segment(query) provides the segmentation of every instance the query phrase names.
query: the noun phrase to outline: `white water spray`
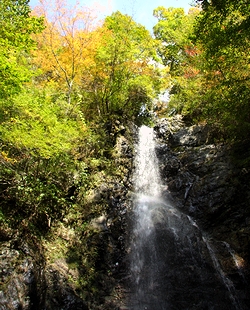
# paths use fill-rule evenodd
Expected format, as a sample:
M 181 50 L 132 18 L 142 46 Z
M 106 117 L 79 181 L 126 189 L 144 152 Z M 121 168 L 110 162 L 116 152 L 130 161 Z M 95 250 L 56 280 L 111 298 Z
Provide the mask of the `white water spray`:
M 150 294 L 154 290 L 157 276 L 157 255 L 156 242 L 154 242 L 155 224 L 154 214 L 156 209 L 162 202 L 160 198 L 160 190 L 161 186 L 158 161 L 155 152 L 154 134 L 153 129 L 145 126 L 142 126 L 139 131 L 138 142 L 136 149 L 136 154 L 134 180 L 135 195 L 134 204 L 134 215 L 133 238 L 131 246 L 131 266 L 132 282 L 135 284 L 133 302 L 133 309 L 149 309 L 152 298 Z M 151 301 L 146 301 L 148 297 Z
M 149 196 L 158 197 L 160 193 L 160 177 L 158 169 L 158 161 L 155 153 L 155 149 L 154 134 L 153 129 L 146 126 L 142 126 L 139 131 L 138 142 L 136 150 L 137 153 L 135 165 L 135 177 L 134 179 L 135 191 L 140 197 L 145 195 Z

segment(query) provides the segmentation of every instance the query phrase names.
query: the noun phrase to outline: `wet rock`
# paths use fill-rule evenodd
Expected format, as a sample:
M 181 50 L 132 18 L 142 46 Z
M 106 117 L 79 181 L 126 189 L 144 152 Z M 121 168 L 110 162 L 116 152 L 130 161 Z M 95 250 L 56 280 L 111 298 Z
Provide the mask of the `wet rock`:
M 0 270 L 1 284 L 0 301 L 1 309 L 11 310 L 22 309 L 26 310 L 37 309 L 41 306 L 41 294 L 42 282 L 40 259 L 36 257 L 36 254 L 32 248 L 26 243 L 19 239 L 14 242 L 2 243 L 0 250 Z M 20 247 L 16 247 L 18 243 Z
M 162 179 L 164 183 L 163 187 L 168 188 L 164 192 L 165 197 L 173 202 L 177 208 L 194 219 L 202 230 L 213 240 L 215 252 L 218 257 L 218 261 L 223 270 L 233 282 L 235 286 L 242 288 L 238 292 L 242 299 L 242 308 L 247 309 L 250 305 L 250 300 L 246 293 L 249 288 L 250 273 L 249 266 L 250 259 L 249 244 L 250 240 L 249 235 L 250 230 L 247 224 L 250 213 L 250 180 L 247 168 L 243 169 L 235 165 L 230 147 L 226 145 L 213 143 L 212 134 L 207 126 L 198 126 L 184 127 L 183 123 L 174 131 L 170 131 L 172 119 L 157 122 L 156 131 L 157 147 L 156 152 L 158 157 Z M 232 254 L 239 259 L 239 264 L 244 262 L 244 266 L 237 270 Z M 229 245 L 231 252 L 224 246 L 225 242 Z M 244 281 L 239 274 L 239 270 L 244 276 Z
M 71 272 L 68 269 L 68 265 L 64 259 L 59 259 L 52 264 L 51 264 L 45 269 L 46 289 L 44 292 L 45 301 L 44 302 L 44 308 L 42 309 L 51 310 L 88 310 L 88 307 L 84 301 L 77 294 L 69 284 L 68 281 L 68 277 Z M 75 277 L 72 273 L 70 277 Z
M 92 220 L 91 223 L 90 223 L 93 228 L 101 231 L 106 231 L 108 230 L 107 225 L 107 219 L 106 215 L 102 214 L 104 215 L 99 216 L 99 217 Z
M 45 266 L 45 258 L 42 253 L 40 245 L 35 243 L 31 244 L 20 239 L 16 239 L 10 242 L 1 244 L 0 255 L 0 278 L 1 282 L 0 299 L 0 306 L 1 310 L 62 310 L 88 310 L 86 303 L 77 295 L 67 281 L 69 272 L 66 264 L 60 262 L 55 265 L 51 265 Z

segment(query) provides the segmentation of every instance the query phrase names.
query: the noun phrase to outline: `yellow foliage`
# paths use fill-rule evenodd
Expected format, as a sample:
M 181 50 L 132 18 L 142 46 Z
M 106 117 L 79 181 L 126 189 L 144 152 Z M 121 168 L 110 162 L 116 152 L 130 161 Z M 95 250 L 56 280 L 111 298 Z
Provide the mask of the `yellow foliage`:
M 15 163 L 16 161 L 16 159 L 12 158 L 10 158 L 8 152 L 2 151 L 1 154 L 2 159 L 7 162 L 11 163 Z
M 56 81 L 59 88 L 67 91 L 69 104 L 70 102 L 70 96 L 75 86 L 88 78 L 89 74 L 89 70 L 93 67 L 96 50 L 100 40 L 100 32 L 95 31 L 96 23 L 95 25 L 94 18 L 89 10 L 85 8 L 81 9 L 77 7 L 71 9 L 67 8 L 65 2 L 57 0 L 53 8 L 47 0 L 41 0 L 41 6 L 36 8 L 36 13 L 44 18 L 46 28 L 42 33 L 35 36 L 37 43 L 37 49 L 34 53 L 34 63 L 42 69 L 44 78 L 42 80 L 46 83 L 51 80 Z

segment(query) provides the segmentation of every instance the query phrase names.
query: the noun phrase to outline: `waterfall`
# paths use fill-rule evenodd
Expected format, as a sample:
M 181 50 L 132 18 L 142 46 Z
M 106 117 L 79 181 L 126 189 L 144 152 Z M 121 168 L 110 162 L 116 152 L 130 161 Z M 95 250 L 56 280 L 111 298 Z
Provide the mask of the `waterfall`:
M 129 251 L 130 270 L 129 291 L 129 296 L 126 309 L 135 310 L 164 310 L 181 309 L 234 310 L 245 309 L 239 305 L 229 278 L 226 283 L 226 278 L 215 255 L 195 221 L 181 212 L 169 201 L 161 196 L 161 181 L 158 162 L 155 150 L 154 130 L 143 125 L 139 130 L 138 141 L 136 147 L 135 168 L 133 180 L 135 192 L 135 197 L 133 203 L 133 210 L 131 218 L 132 224 Z
M 135 170 L 134 177 L 134 184 L 136 196 L 134 200 L 134 215 L 133 240 L 131 248 L 131 270 L 134 286 L 133 309 L 152 309 L 153 303 L 158 301 L 156 300 L 152 299 L 152 294 L 155 288 L 156 280 L 158 276 L 157 255 L 155 236 L 155 225 L 154 221 L 155 211 L 162 202 L 160 196 L 160 176 L 158 166 L 158 161 L 155 152 L 154 134 L 153 129 L 146 126 L 142 126 L 139 131 L 138 139 L 138 143 L 136 147 Z
M 160 178 L 158 166 L 158 161 L 155 152 L 155 146 L 153 129 L 146 126 L 142 126 L 139 131 L 138 142 L 136 149 L 137 156 L 135 162 L 135 170 L 134 179 L 135 191 L 138 195 L 143 197 L 145 195 L 154 197 L 158 197 L 160 194 Z

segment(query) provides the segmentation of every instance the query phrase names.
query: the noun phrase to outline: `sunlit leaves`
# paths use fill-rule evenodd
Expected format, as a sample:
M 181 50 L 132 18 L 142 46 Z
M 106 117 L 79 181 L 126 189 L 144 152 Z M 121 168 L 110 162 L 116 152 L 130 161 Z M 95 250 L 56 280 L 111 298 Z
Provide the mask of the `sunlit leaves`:
M 169 71 L 170 79 L 169 84 L 167 85 L 170 95 L 170 101 L 168 104 L 168 108 L 173 114 L 173 111 L 184 114 L 190 114 L 194 115 L 194 110 L 196 115 L 199 113 L 197 107 L 203 82 L 202 80 L 201 55 L 200 47 L 196 44 L 194 44 L 192 39 L 193 33 L 194 22 L 200 11 L 196 8 L 191 9 L 186 15 L 183 8 L 169 8 L 159 7 L 154 10 L 154 16 L 158 18 L 158 22 L 154 27 L 154 33 L 158 42 L 157 51 L 163 63 Z
M 34 42 L 29 34 L 35 33 L 41 30 L 43 25 L 41 19 L 31 16 L 30 12 L 29 1 L 25 0 L 19 0 L 15 1 L 9 0 L 2 0 L 0 3 L 0 47 L 5 47 L 10 46 L 14 47 L 19 50 L 28 50 L 34 46 Z
M 118 115 L 136 116 L 142 105 L 147 105 L 150 101 L 151 97 L 159 92 L 161 80 L 157 69 L 154 65 L 155 51 L 154 41 L 147 30 L 142 25 L 135 23 L 130 16 L 124 15 L 119 12 L 115 12 L 110 16 L 106 18 L 103 26 L 98 31 L 103 34 L 100 39 L 100 44 L 96 51 L 95 62 L 91 72 L 92 81 L 89 88 L 84 88 L 87 101 L 94 107 L 99 116 L 111 115 L 114 113 Z M 137 95 L 130 95 L 137 90 Z M 147 83 L 142 83 L 143 80 L 149 82 Z M 144 92 L 144 96 L 140 95 Z M 158 77 L 157 83 L 156 76 Z
M 71 103 L 72 94 L 75 88 L 75 82 L 78 86 L 84 75 L 86 67 L 90 67 L 93 61 L 94 51 L 99 39 L 95 37 L 94 27 L 95 23 L 91 13 L 88 8 L 75 7 L 71 8 L 62 0 L 58 0 L 52 5 L 50 1 L 42 0 L 40 6 L 36 8 L 36 12 L 45 18 L 46 27 L 42 33 L 36 37 L 38 44 L 38 49 L 35 54 L 36 57 L 35 62 L 42 69 L 44 73 L 43 77 L 46 82 L 52 79 L 57 82 L 61 89 L 67 89 L 67 97 L 68 103 Z
M 76 143 L 80 133 L 84 134 L 85 126 L 81 120 L 70 119 L 65 112 L 68 108 L 65 102 L 57 100 L 53 102 L 50 97 L 49 94 L 45 95 L 42 93 L 31 91 L 23 91 L 20 95 L 14 98 L 12 111 L 8 118 L 3 122 L 0 130 L 3 139 L 17 148 L 21 149 L 25 149 L 30 153 L 36 156 L 47 158 L 63 152 L 70 152 Z M 48 93 L 50 89 L 46 89 Z
M 248 135 L 250 121 L 249 108 L 249 98 L 250 100 L 249 83 L 250 55 L 249 20 L 250 6 L 246 5 L 246 1 L 234 1 L 229 0 L 222 2 L 214 2 L 204 8 L 197 22 L 196 31 L 196 42 L 202 45 L 203 51 L 203 68 L 207 84 L 205 95 L 206 100 L 203 109 L 210 123 L 215 119 L 222 127 L 229 139 L 245 139 Z
M 12 0 L 4 0 L 0 2 L 0 98 L 4 98 L 6 99 L 18 92 L 25 81 L 27 81 L 30 77 L 27 59 L 27 52 L 33 48 L 34 48 L 34 41 L 32 40 L 30 34 L 42 30 L 42 20 L 35 17 L 30 16 L 30 9 L 28 5 L 28 1 L 24 0 L 10 1 Z
M 184 9 L 180 8 L 169 8 L 159 7 L 154 10 L 154 16 L 158 18 L 158 23 L 154 27 L 154 32 L 155 36 L 159 43 L 157 50 L 162 60 L 164 65 L 169 66 L 171 71 L 175 74 L 181 74 L 183 68 L 183 64 L 187 57 L 191 52 L 195 50 L 195 46 L 193 45 L 190 37 L 192 32 L 193 22 L 199 11 L 200 10 L 194 9 L 190 10 L 189 14 L 185 14 Z

